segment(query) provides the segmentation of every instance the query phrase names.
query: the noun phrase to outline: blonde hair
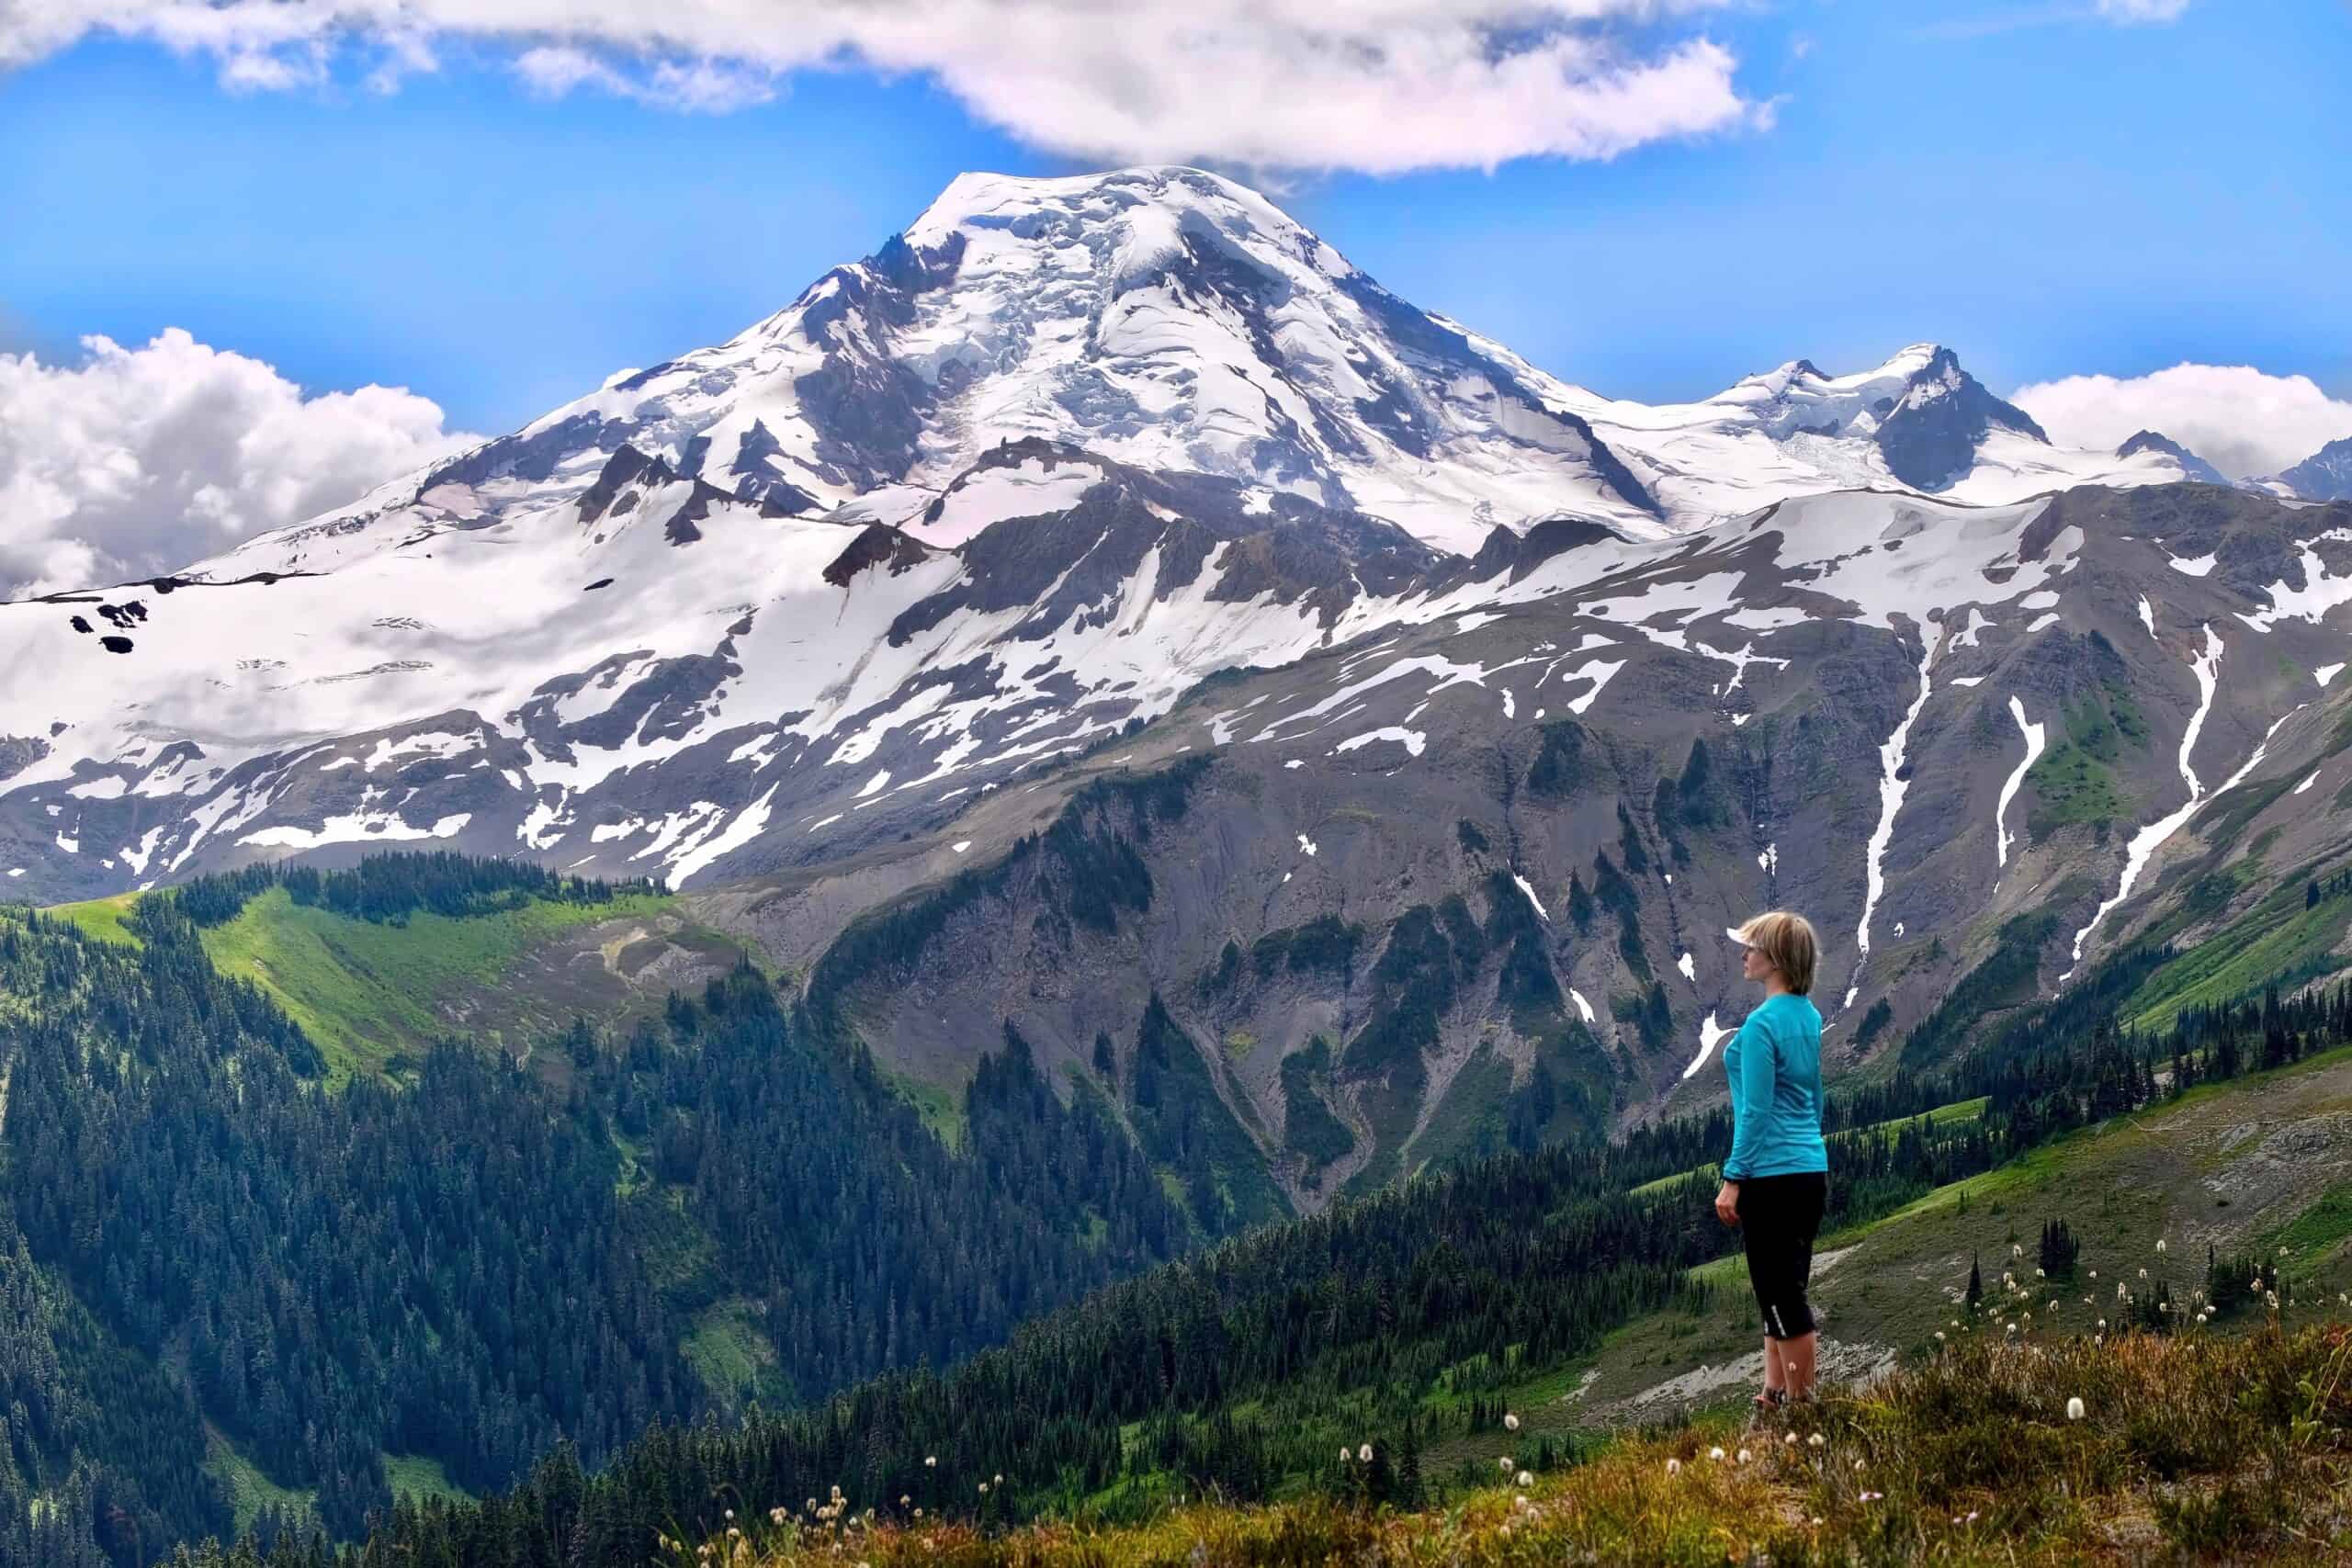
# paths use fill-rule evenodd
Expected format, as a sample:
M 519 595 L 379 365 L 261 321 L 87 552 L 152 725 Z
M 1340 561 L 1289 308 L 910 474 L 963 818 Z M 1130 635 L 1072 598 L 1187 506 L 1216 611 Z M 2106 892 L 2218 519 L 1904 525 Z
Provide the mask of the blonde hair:
M 1805 995 L 1811 991 L 1815 971 L 1818 945 L 1815 931 L 1805 918 L 1792 911 L 1776 910 L 1756 915 L 1738 928 L 1738 940 L 1761 952 L 1793 994 Z

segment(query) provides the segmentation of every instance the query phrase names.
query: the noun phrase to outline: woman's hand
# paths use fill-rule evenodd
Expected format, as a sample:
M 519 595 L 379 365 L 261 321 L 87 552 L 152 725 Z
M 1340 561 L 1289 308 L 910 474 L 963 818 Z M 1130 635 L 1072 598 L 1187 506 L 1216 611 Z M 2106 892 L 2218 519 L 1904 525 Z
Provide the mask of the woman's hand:
M 1722 1184 L 1714 1201 L 1714 1210 L 1721 1223 L 1729 1227 L 1736 1227 L 1739 1224 L 1738 1207 L 1740 1186 L 1736 1181 L 1726 1181 Z

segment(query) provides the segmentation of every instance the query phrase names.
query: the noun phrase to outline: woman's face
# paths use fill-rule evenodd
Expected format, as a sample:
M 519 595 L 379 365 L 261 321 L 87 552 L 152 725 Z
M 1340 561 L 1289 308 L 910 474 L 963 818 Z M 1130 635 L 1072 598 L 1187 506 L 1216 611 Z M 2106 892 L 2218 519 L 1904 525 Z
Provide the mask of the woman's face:
M 1747 981 L 1762 984 L 1775 973 L 1774 965 L 1756 946 L 1743 946 L 1743 975 Z

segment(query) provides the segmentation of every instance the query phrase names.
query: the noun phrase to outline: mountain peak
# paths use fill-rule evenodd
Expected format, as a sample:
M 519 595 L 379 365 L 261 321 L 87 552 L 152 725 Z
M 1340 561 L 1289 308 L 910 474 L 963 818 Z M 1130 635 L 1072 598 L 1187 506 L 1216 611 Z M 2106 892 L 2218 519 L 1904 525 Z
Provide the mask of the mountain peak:
M 2219 471 L 2199 457 L 2159 432 L 2143 428 L 2117 447 L 2117 457 L 2126 458 L 2150 453 L 2170 457 L 2178 464 L 2187 479 L 2199 482 L 2223 484 L 2228 482 Z

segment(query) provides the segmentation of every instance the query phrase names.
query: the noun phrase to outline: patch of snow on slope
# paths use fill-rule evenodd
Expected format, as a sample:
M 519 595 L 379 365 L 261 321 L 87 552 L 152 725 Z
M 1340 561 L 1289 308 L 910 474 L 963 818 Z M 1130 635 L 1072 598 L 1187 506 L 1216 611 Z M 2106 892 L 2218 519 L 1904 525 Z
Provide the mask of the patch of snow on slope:
M 735 815 L 721 832 L 708 833 L 671 864 L 666 885 L 673 890 L 683 886 L 689 878 L 721 857 L 751 842 L 765 828 L 777 785 L 772 784 L 762 796 Z
M 317 830 L 291 825 L 279 825 L 258 829 L 237 840 L 241 843 L 309 850 L 338 842 L 413 840 L 455 837 L 472 818 L 469 812 L 439 818 L 430 829 L 413 828 L 394 813 L 358 813 L 326 817 Z
M 2151 604 L 2147 596 L 2143 592 L 2138 599 L 2138 610 L 2139 615 L 2152 638 L 2156 637 L 2157 634 Z
M 2258 632 L 2267 633 L 2279 619 L 2299 618 L 2319 624 L 2333 608 L 2352 602 L 2352 574 L 2331 578 L 2317 553 L 2306 543 L 2301 547 L 2301 562 L 2305 581 L 2303 588 L 2292 589 L 2282 580 L 2272 583 L 2267 591 L 2271 600 L 2270 610 L 2250 614 L 2241 613 L 2239 618 Z
M 1577 1009 L 1582 1021 L 1589 1026 L 1595 1020 L 1596 1014 L 1591 1005 L 1579 990 L 1571 987 L 1569 993 L 1571 998 Z
M 2199 690 L 2199 701 L 2183 735 L 2178 756 L 2178 768 L 2190 794 L 2188 800 L 2174 811 L 2137 830 L 2128 846 L 2125 868 L 2117 893 L 2098 907 L 2087 924 L 2075 934 L 2072 948 L 2072 967 L 2059 978 L 2062 986 L 2070 979 L 2081 959 L 2085 942 L 2108 913 L 2126 899 L 2154 851 L 2194 814 L 2204 795 L 2190 761 L 2194 747 L 2211 705 L 2218 685 L 2218 670 L 2224 646 L 2210 623 L 2203 627 L 2206 651 L 2190 661 Z
M 1396 726 L 1390 726 L 1352 737 L 1340 742 L 1334 750 L 1334 753 L 1343 753 L 1382 740 L 1396 741 L 1404 745 L 1410 755 L 1417 757 L 1422 755 L 1426 743 L 1426 733 Z M 1284 763 L 1285 768 L 1295 768 L 1304 765 L 1297 759 Z
M 2300 782 L 2290 793 L 2299 795 L 2310 789 L 2316 781 L 2322 770 L 2315 769 Z
M 1681 1077 L 1686 1080 L 1693 1077 L 1706 1062 L 1721 1041 L 1735 1032 L 1718 1023 L 1716 1011 L 1711 1010 L 1701 1025 L 1701 1046 L 1698 1054 L 1682 1073 Z
M 2314 679 L 2322 688 L 2325 688 L 2332 681 L 2346 666 L 2342 661 L 2317 667 L 2313 671 Z
M 2170 565 L 2177 570 L 2189 576 L 2202 578 L 2210 573 L 2217 559 L 2215 554 L 2208 554 L 2200 557 L 2189 558 L 2177 557 L 2168 558 Z
M 2026 750 L 2024 757 L 2006 779 L 1996 804 L 1996 864 L 2005 867 L 2011 836 L 2006 826 L 2006 814 L 2030 768 L 2042 753 L 2046 737 L 2046 721 L 2029 723 L 2021 699 L 2013 694 L 2009 700 L 2009 708 L 2025 741 Z
M 1595 683 L 1590 691 L 1565 705 L 1569 712 L 1581 716 L 1585 714 L 1616 673 L 1625 667 L 1626 660 L 1599 661 L 1572 671 L 1562 677 L 1564 682 L 1589 677 Z
M 1695 966 L 1692 954 L 1686 950 L 1679 955 L 1676 965 L 1687 980 L 1695 986 Z
M 1843 1004 L 1850 1007 L 1859 990 L 1859 977 L 1870 953 L 1871 919 L 1884 889 L 1883 856 L 1892 840 L 1895 819 L 1909 784 L 1899 776 L 1905 762 L 1909 731 L 1931 693 L 1931 668 L 1943 634 L 1939 624 L 1928 623 L 1918 666 L 1919 689 L 1905 715 L 1881 750 L 1883 771 L 1881 784 L 1882 814 L 1866 848 L 1866 897 L 1857 932 L 1858 952 L 1853 979 Z
M 1547 923 L 1549 919 L 1548 914 L 1531 884 L 1523 874 L 1514 871 L 1512 874 L 1514 881 L 1540 918 Z

